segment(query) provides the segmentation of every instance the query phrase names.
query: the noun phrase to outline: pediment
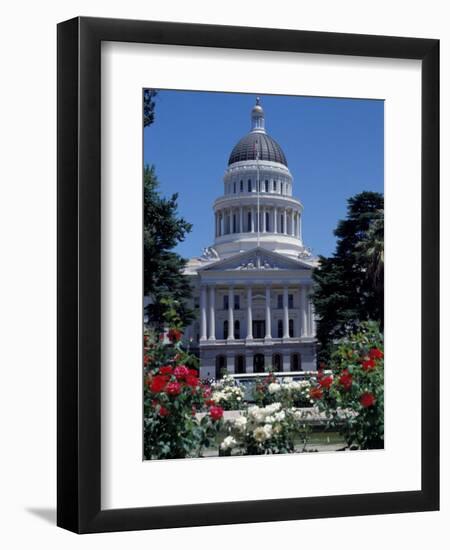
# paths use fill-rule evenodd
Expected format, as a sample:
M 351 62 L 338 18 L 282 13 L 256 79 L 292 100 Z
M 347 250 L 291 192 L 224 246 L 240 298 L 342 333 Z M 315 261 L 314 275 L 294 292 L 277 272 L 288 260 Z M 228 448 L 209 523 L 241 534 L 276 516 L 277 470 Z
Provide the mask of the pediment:
M 199 271 L 254 271 L 305 270 L 311 270 L 312 266 L 299 259 L 291 258 L 259 247 L 249 251 L 242 252 L 199 269 Z

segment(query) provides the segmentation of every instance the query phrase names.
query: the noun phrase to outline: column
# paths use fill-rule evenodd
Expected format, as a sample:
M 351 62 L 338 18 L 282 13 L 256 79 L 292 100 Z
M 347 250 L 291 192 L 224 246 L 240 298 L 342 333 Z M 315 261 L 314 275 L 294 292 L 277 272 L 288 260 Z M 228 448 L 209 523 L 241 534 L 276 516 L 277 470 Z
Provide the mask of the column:
M 262 232 L 265 233 L 266 233 L 267 230 L 266 225 L 266 209 L 264 206 L 262 209 Z
M 295 235 L 294 217 L 295 213 L 294 210 L 291 210 L 291 236 L 294 237 Z
M 252 208 L 250 209 L 251 215 L 251 232 L 254 233 L 255 231 L 255 215 L 254 208 Z
M 300 288 L 300 310 L 301 332 L 301 336 L 303 337 L 307 336 L 307 327 L 306 294 L 306 288 L 303 284 Z
M 209 287 L 209 340 L 215 340 L 215 288 L 213 285 Z
M 278 217 L 277 211 L 277 207 L 274 207 L 273 218 L 273 232 L 276 233 L 277 233 L 277 215 Z
M 206 286 L 202 285 L 200 291 L 200 301 L 201 321 L 200 340 L 204 342 L 207 338 L 207 318 L 206 303 L 207 299 L 206 290 Z
M 267 286 L 266 287 L 266 304 L 265 325 L 266 332 L 265 337 L 267 339 L 271 339 L 272 335 L 271 334 L 271 290 L 269 285 Z
M 283 232 L 286 236 L 287 234 L 287 209 L 285 209 L 283 210 L 284 222 Z
M 283 289 L 283 339 L 289 338 L 289 320 L 288 299 L 288 288 L 286 284 Z
M 252 287 L 249 285 L 247 288 L 247 339 L 251 340 L 252 338 L 253 340 L 252 325 Z
M 308 287 L 307 298 L 307 334 L 308 336 L 312 336 L 312 304 L 310 296 L 311 291 L 311 287 Z
M 224 224 L 225 226 L 224 219 L 224 215 L 223 211 L 220 211 L 220 227 L 221 227 L 220 231 L 220 235 L 223 236 L 224 234 L 224 228 L 225 230 Z
M 229 229 L 229 234 L 231 234 L 233 233 L 232 218 L 232 211 L 231 207 L 228 211 Z
M 241 205 L 240 210 L 240 218 L 239 227 L 240 233 L 243 233 L 243 208 Z
M 311 299 L 311 336 L 314 337 L 316 336 L 316 325 L 315 310 L 313 301 Z
M 301 215 L 299 211 L 298 216 L 298 237 L 301 241 L 302 238 L 301 227 Z
M 228 295 L 228 327 L 229 325 L 228 332 L 228 340 L 234 340 L 234 289 L 231 285 L 229 288 Z

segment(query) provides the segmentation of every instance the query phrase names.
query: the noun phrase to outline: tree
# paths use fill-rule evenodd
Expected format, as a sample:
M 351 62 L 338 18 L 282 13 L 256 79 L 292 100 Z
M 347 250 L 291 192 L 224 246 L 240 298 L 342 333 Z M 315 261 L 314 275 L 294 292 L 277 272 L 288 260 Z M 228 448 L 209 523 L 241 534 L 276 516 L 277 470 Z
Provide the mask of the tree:
M 382 194 L 371 192 L 362 192 L 349 199 L 346 219 L 340 220 L 334 233 L 337 238 L 336 252 L 330 257 L 319 257 L 320 264 L 313 274 L 314 285 L 313 300 L 318 319 L 317 334 L 321 347 L 321 358 L 326 359 L 329 352 L 329 345 L 355 328 L 360 322 L 368 320 L 377 321 L 382 328 L 384 311 L 383 306 L 384 291 L 383 286 L 383 214 L 384 202 Z
M 150 125 L 154 122 L 155 112 L 155 104 L 154 99 L 157 95 L 157 91 L 153 89 L 144 89 L 143 94 L 143 106 L 144 128 Z
M 160 330 L 167 322 L 175 309 L 180 325 L 185 326 L 193 320 L 193 312 L 187 305 L 187 301 L 191 296 L 191 289 L 187 278 L 183 273 L 186 261 L 171 250 L 191 231 L 192 225 L 182 218 L 178 217 L 177 193 L 168 198 L 162 197 L 158 190 L 159 185 L 154 166 L 144 168 L 144 210 L 143 214 L 144 228 L 144 295 L 149 296 L 151 301 L 147 308 L 148 320 Z M 155 121 L 155 98 L 158 91 L 151 89 L 145 89 L 143 93 L 143 122 L 145 128 L 149 126 Z
M 168 198 L 161 197 L 158 191 L 159 184 L 153 167 L 146 166 L 144 172 L 144 294 L 150 296 L 151 302 L 147 309 L 149 320 L 159 328 L 163 327 L 171 307 L 175 306 L 181 322 L 185 326 L 193 320 L 193 315 L 186 303 L 191 296 L 191 289 L 188 278 L 182 273 L 187 261 L 171 250 L 191 231 L 192 225 L 177 215 L 177 193 Z

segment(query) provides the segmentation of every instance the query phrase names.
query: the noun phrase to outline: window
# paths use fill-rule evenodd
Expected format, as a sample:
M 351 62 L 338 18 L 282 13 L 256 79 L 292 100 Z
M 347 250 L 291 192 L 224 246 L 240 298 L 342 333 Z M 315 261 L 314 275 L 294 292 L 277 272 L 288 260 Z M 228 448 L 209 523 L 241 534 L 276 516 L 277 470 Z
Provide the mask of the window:
M 251 212 L 248 212 L 247 221 L 247 231 L 249 232 L 251 231 L 251 227 L 252 221 Z
M 237 221 L 235 213 L 233 216 L 233 233 L 236 233 L 237 231 Z
M 278 320 L 277 327 L 277 336 L 278 338 L 282 338 L 283 336 L 283 322 L 282 320 Z
M 291 356 L 291 371 L 297 371 L 301 370 L 301 364 L 300 355 L 297 353 L 296 353 Z
M 289 309 L 293 309 L 294 307 L 294 298 L 293 294 L 289 294 L 288 297 L 288 307 Z
M 270 229 L 270 219 L 269 212 L 266 212 L 265 215 L 265 227 L 266 231 L 269 231 Z
M 276 194 L 277 190 L 277 183 L 274 179 L 273 184 L 273 190 Z
M 267 192 L 268 194 L 269 190 L 269 180 L 265 180 L 265 192 Z
M 294 335 L 294 323 L 293 319 L 290 319 L 289 322 L 289 336 L 291 339 Z
M 279 354 L 275 354 L 273 357 L 273 361 L 272 363 L 274 371 L 278 371 L 277 372 L 281 371 L 281 355 Z
M 283 233 L 284 233 L 284 217 L 282 214 L 280 217 L 280 232 Z
M 228 320 L 225 320 L 223 324 L 223 338 L 226 339 L 228 338 L 228 334 L 229 330 L 228 329 L 229 325 L 228 324 Z
M 233 185 L 233 192 L 236 193 L 236 182 L 234 182 Z
M 234 309 L 236 310 L 240 310 L 240 296 L 237 294 L 235 294 L 234 297 Z
M 283 309 L 283 296 L 282 294 L 278 294 L 277 297 L 277 308 L 279 309 Z
M 234 338 L 236 339 L 240 339 L 240 321 L 238 320 L 237 319 L 234 323 Z
M 240 192 L 243 192 L 244 184 L 243 185 L 243 180 L 240 180 Z
M 251 192 L 252 190 L 251 178 L 250 180 L 249 178 L 248 183 L 248 192 Z
M 229 304 L 229 297 L 228 295 L 224 295 L 223 298 L 223 308 L 224 310 L 228 310 Z
M 243 355 L 238 355 L 236 358 L 235 366 L 235 370 L 237 374 L 244 374 L 245 372 L 245 359 Z

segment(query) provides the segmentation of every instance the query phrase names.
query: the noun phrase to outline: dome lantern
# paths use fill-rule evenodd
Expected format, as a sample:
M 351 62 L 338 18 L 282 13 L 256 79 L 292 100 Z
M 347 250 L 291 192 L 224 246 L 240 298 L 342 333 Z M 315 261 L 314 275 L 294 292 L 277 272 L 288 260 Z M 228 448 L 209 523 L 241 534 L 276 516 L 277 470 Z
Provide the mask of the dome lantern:
M 262 107 L 260 104 L 260 99 L 258 96 L 256 99 L 256 103 L 252 110 L 251 115 L 251 128 L 252 132 L 261 132 L 265 133 L 265 127 L 264 112 Z

